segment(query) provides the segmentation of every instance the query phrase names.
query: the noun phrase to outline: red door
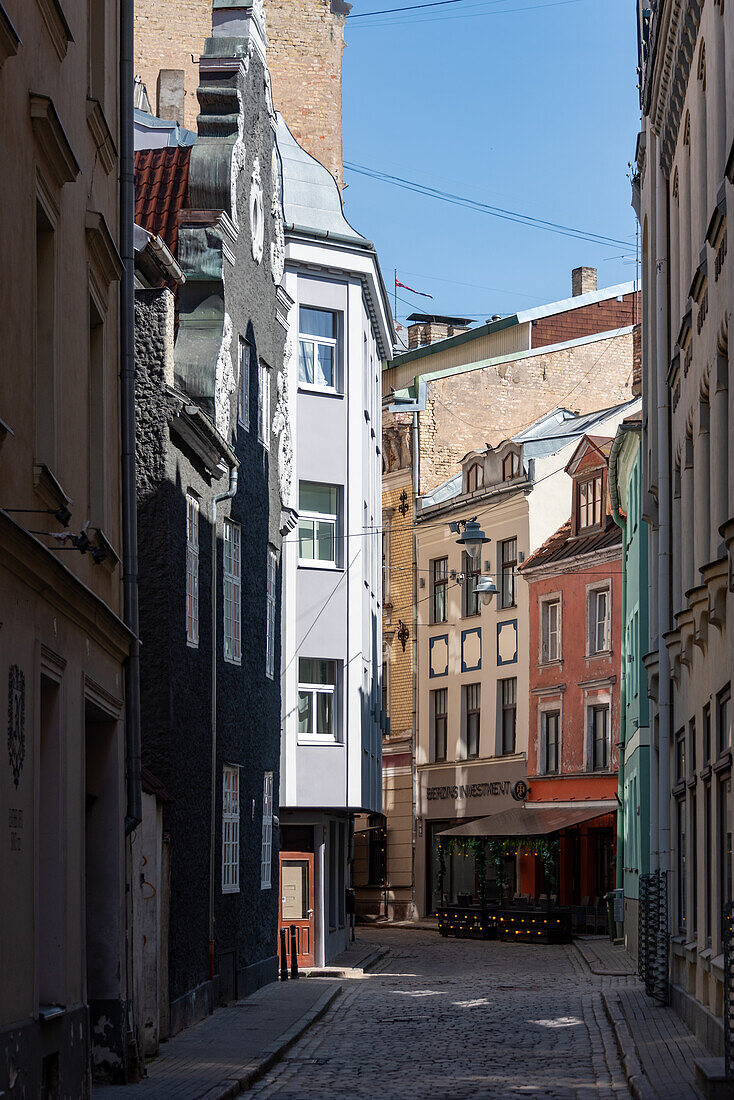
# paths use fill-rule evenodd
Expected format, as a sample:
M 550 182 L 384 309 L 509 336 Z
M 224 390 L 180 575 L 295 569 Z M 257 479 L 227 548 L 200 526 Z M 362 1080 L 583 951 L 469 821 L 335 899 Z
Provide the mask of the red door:
M 298 966 L 314 966 L 314 947 L 315 931 L 314 908 L 314 853 L 280 852 L 280 912 L 279 927 L 286 929 L 287 937 L 288 963 L 290 964 L 290 927 L 295 925 L 296 933 L 297 957 Z M 280 936 L 277 950 L 280 952 Z

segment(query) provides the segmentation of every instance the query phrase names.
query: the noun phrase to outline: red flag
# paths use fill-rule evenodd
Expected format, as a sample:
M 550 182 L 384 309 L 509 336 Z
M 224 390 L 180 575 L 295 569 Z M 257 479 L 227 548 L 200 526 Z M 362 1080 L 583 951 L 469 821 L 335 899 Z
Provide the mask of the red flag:
M 433 295 L 423 292 L 417 291 L 403 283 L 398 281 L 395 277 L 395 286 L 409 291 L 412 293 L 429 298 L 433 298 Z

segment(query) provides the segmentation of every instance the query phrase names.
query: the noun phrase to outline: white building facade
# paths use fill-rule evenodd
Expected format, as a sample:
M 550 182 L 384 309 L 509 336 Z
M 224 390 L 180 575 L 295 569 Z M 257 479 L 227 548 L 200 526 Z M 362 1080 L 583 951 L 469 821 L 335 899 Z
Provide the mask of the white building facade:
M 280 444 L 291 451 L 289 502 L 300 518 L 283 543 L 284 601 L 282 675 L 283 719 L 280 802 L 280 869 L 281 927 L 296 926 L 299 965 L 323 965 L 347 946 L 349 917 L 348 890 L 354 814 L 381 810 L 381 421 L 380 388 L 381 361 L 391 359 L 394 334 L 388 300 L 373 246 L 344 220 L 338 186 L 331 175 L 296 143 L 282 119 L 277 122 L 286 228 L 284 287 L 295 303 L 290 315 L 288 364 L 282 393 L 291 411 L 292 434 Z

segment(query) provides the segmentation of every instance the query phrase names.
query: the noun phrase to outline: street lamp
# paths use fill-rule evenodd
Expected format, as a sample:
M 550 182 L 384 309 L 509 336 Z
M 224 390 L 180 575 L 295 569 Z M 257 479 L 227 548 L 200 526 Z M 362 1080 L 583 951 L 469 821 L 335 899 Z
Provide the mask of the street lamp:
M 476 585 L 476 593 L 481 596 L 483 604 L 489 605 L 493 597 L 497 591 L 497 586 L 493 577 L 486 575 L 481 575 Z
M 458 522 L 455 529 L 459 530 L 460 526 L 463 528 L 459 537 L 456 541 L 460 545 L 464 547 L 469 553 L 473 555 L 480 550 L 483 545 L 491 541 L 481 529 L 476 518 Z

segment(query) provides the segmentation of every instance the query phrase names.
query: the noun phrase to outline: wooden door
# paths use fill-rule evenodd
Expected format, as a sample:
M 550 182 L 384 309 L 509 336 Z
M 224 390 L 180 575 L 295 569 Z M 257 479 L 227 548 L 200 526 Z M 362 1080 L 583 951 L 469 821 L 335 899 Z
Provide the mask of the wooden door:
M 292 852 L 280 852 L 280 907 L 279 928 L 286 928 L 287 938 L 288 963 L 290 964 L 290 929 L 293 924 L 296 930 L 297 958 L 298 966 L 313 966 L 315 958 L 314 877 L 314 853 Z M 280 953 L 280 935 L 277 949 Z

